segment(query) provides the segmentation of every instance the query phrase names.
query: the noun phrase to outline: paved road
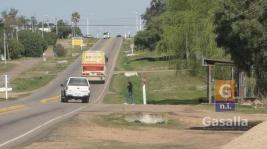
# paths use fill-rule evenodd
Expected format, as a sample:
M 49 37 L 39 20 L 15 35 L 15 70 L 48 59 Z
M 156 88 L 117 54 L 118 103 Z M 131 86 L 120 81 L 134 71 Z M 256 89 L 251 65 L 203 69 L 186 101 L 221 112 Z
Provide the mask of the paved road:
M 109 75 L 106 84 L 92 84 L 91 88 L 92 92 L 90 104 L 84 104 L 75 102 L 69 103 L 64 104 L 59 102 L 58 96 L 60 92 L 60 84 L 69 76 L 80 76 L 81 72 L 80 63 L 80 59 L 78 59 L 55 79 L 47 85 L 40 89 L 30 96 L 16 101 L 13 101 L 0 103 L 0 148 L 12 148 L 19 147 L 19 145 L 28 144 L 35 140 L 46 132 L 52 127 L 56 126 L 59 122 L 64 120 L 76 114 L 80 111 L 91 106 L 93 107 L 95 103 L 100 103 L 108 88 L 112 75 L 115 64 L 122 42 L 122 38 L 114 38 L 107 40 L 100 40 L 89 50 L 105 50 L 107 55 L 109 58 L 107 69 Z

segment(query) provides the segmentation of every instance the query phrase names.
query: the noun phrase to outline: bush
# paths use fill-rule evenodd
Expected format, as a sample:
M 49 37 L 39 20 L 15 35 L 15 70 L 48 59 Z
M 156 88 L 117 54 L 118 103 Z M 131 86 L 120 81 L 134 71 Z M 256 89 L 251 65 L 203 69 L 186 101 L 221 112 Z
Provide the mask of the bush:
M 25 50 L 24 49 L 23 43 L 22 45 L 19 41 L 15 40 L 12 40 L 8 42 L 9 48 L 9 57 L 12 59 L 16 59 L 22 57 Z
M 145 50 L 143 49 L 155 50 L 157 42 L 160 40 L 160 36 L 158 32 L 154 30 L 149 31 L 145 30 L 145 31 L 138 32 L 136 36 L 135 35 L 134 43 L 136 46 L 138 50 Z
M 61 44 L 57 44 L 54 48 L 54 52 L 56 56 L 61 57 L 67 56 L 66 55 L 67 51 L 66 50 Z
M 56 34 L 51 32 L 52 33 L 44 33 L 44 39 L 48 45 L 55 45 L 57 41 L 57 35 Z
M 19 41 L 24 45 L 25 51 L 23 54 L 23 56 L 30 57 L 38 57 L 42 56 L 43 52 L 47 49 L 47 44 L 45 40 L 43 40 L 40 34 L 31 32 L 32 31 L 20 31 L 19 34 Z

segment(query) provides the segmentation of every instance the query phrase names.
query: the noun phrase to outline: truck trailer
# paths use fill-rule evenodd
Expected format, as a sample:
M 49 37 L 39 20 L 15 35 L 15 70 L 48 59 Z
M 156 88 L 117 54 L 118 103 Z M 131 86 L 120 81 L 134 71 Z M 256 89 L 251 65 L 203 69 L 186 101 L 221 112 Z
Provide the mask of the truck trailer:
M 93 82 L 94 81 L 98 81 L 105 82 L 106 76 L 106 61 L 105 52 L 103 51 L 89 51 L 91 50 L 83 52 L 82 57 L 82 65 L 81 63 L 82 69 L 82 75 L 83 77 L 87 77 L 89 81 Z

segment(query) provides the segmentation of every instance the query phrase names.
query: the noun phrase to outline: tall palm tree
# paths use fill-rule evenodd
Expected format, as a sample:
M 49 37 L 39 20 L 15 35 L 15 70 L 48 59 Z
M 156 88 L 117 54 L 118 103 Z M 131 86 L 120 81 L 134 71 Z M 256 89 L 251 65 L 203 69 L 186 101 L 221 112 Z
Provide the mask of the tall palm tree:
M 75 31 L 79 22 L 80 22 L 80 14 L 78 12 L 74 12 L 73 14 L 72 12 L 71 21 L 73 22 L 75 26 L 74 27 L 74 31 L 73 36 L 76 36 L 76 31 Z

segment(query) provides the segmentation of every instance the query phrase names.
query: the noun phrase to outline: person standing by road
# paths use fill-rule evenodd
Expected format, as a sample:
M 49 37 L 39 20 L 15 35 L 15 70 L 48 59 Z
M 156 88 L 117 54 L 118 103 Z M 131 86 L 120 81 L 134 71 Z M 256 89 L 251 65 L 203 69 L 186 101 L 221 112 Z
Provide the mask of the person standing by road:
M 128 88 L 128 103 L 130 104 L 134 104 L 133 91 L 133 86 L 131 81 L 128 81 L 127 90 Z

